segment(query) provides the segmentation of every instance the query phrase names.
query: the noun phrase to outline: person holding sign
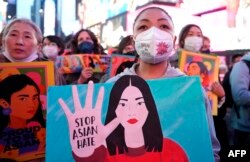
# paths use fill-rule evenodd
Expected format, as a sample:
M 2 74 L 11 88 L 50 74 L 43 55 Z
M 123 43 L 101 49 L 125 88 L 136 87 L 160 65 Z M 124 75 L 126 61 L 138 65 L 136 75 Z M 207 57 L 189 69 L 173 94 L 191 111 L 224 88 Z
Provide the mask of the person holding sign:
M 3 31 L 2 41 L 3 45 L 2 50 L 0 56 L 0 62 L 4 63 L 19 62 L 31 62 L 44 61 L 48 61 L 47 59 L 40 57 L 39 53 L 40 51 L 43 36 L 42 35 L 41 31 L 37 25 L 35 23 L 28 19 L 24 18 L 17 18 L 12 20 L 5 26 L 5 27 Z M 55 81 L 56 85 L 64 85 L 65 81 L 62 75 L 55 69 Z
M 201 52 L 203 45 L 204 41 L 203 40 L 203 34 L 201 28 L 197 25 L 193 24 L 189 24 L 185 26 L 184 26 L 179 34 L 179 39 L 178 43 L 179 45 L 179 49 L 177 50 L 182 50 L 182 49 L 193 52 L 197 52 L 197 53 Z M 211 85 L 211 91 L 214 93 L 221 99 L 222 103 L 219 104 L 222 105 L 224 101 L 225 92 L 222 86 L 219 82 L 213 82 Z M 178 52 L 170 58 L 172 59 L 170 60 L 176 59 L 178 63 L 179 52 Z M 176 63 L 171 62 L 174 64 Z M 176 62 L 175 60 L 174 62 Z
M 168 138 L 163 138 L 163 135 L 155 103 L 149 87 L 146 81 L 139 77 L 134 75 L 135 76 L 123 76 L 116 82 L 112 88 L 106 117 L 105 126 L 101 122 L 101 110 L 104 91 L 103 87 L 100 88 L 95 107 L 92 109 L 93 86 L 93 82 L 89 82 L 84 109 L 81 107 L 76 87 L 72 87 L 72 91 L 75 108 L 75 113 L 71 113 L 69 109 L 63 100 L 59 98 L 59 102 L 67 117 L 70 131 L 70 139 L 74 161 L 83 161 L 87 162 L 98 161 L 119 161 L 123 162 L 128 161 L 161 161 L 168 162 L 172 161 L 179 162 L 189 162 L 188 157 L 183 148 L 176 142 Z
M 209 97 L 211 94 L 215 94 L 218 98 L 218 114 L 217 116 L 213 116 L 215 126 L 216 134 L 218 138 L 221 145 L 221 150 L 225 150 L 223 149 L 227 147 L 227 137 L 226 124 L 224 120 L 224 114 L 225 116 L 224 110 L 221 109 L 221 107 L 225 101 L 225 92 L 223 87 L 219 81 L 210 81 L 209 85 L 204 85 L 204 83 L 202 84 L 207 91 Z M 186 50 L 191 52 L 200 53 L 201 53 L 203 49 L 202 48 L 204 45 L 204 40 L 203 33 L 201 29 L 198 25 L 194 24 L 189 24 L 185 26 L 184 26 L 179 34 L 179 42 L 178 40 L 179 47 L 178 52 L 171 58 L 175 58 L 178 63 L 178 58 L 181 51 L 182 50 Z M 198 73 L 197 76 L 201 76 Z M 191 60 L 194 61 L 196 60 Z
M 76 33 L 72 39 L 70 46 L 71 50 L 71 54 L 105 54 L 101 46 L 98 42 L 98 40 L 94 33 L 91 31 L 87 29 L 81 29 Z M 94 82 L 99 82 L 99 78 L 97 78 L 93 77 L 93 67 L 90 66 L 92 65 L 87 64 L 84 68 L 83 66 L 81 73 L 77 73 L 67 74 L 64 75 L 66 80 L 68 84 L 81 84 L 88 83 L 89 80 L 94 80 Z M 88 62 L 91 63 L 91 59 L 93 58 L 88 57 L 90 58 L 85 58 L 83 59 L 88 59 Z
M 133 27 L 133 35 L 135 42 L 135 49 L 138 54 L 140 59 L 139 63 L 135 64 L 129 69 L 125 69 L 123 73 L 121 73 L 114 77 L 108 80 L 107 82 L 114 82 L 118 80 L 121 76 L 126 75 L 137 75 L 146 80 L 147 79 L 172 78 L 186 75 L 178 69 L 171 67 L 169 62 L 169 58 L 172 52 L 175 40 L 174 31 L 174 25 L 172 19 L 166 11 L 160 8 L 156 7 L 151 7 L 143 10 L 139 13 L 135 20 Z M 214 126 L 213 119 L 211 113 L 211 106 L 204 90 L 204 98 L 206 106 L 207 118 L 209 124 L 210 134 L 213 150 L 215 161 L 218 162 L 220 158 L 219 157 L 218 153 L 220 149 L 220 145 L 216 136 Z

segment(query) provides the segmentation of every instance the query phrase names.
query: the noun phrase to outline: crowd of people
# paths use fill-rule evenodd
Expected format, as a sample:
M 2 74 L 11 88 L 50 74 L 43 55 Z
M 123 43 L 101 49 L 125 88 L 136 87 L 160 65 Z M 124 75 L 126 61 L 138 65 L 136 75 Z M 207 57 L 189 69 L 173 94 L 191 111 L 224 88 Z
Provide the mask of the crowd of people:
M 178 48 L 175 50 L 175 42 L 176 38 L 174 30 L 174 25 L 171 17 L 165 10 L 155 7 L 151 7 L 140 12 L 136 18 L 133 25 L 133 34 L 123 38 L 120 42 L 117 42 L 117 49 L 112 53 L 135 56 L 135 61 L 129 63 L 119 71 L 115 77 L 109 78 L 108 74 L 103 75 L 102 78 L 94 78 L 94 72 L 91 66 L 84 68 L 78 73 L 62 74 L 55 66 L 55 77 L 56 85 L 87 84 L 91 79 L 95 82 L 115 82 L 121 77 L 125 75 L 136 75 L 146 80 L 151 79 L 171 78 L 189 75 L 191 76 L 195 75 L 200 76 L 203 81 L 208 72 L 205 66 L 199 62 L 190 62 L 187 74 L 178 69 L 178 65 L 179 54 L 181 50 L 185 50 L 198 53 L 204 53 L 210 56 L 210 41 L 208 37 L 203 35 L 201 28 L 195 24 L 189 24 L 183 27 L 178 37 Z M 204 87 L 204 98 L 206 106 L 206 113 L 215 162 L 223 161 L 224 154 L 230 145 L 237 145 L 242 146 L 250 144 L 250 74 L 248 66 L 241 60 L 246 60 L 250 61 L 250 54 L 247 54 L 236 61 L 235 57 L 235 63 L 226 74 L 225 77 L 209 85 L 204 82 L 200 82 Z M 66 45 L 60 37 L 55 35 L 43 36 L 41 31 L 37 25 L 29 19 L 23 18 L 15 18 L 6 25 L 1 33 L 0 62 L 4 63 L 46 61 L 56 61 L 57 56 L 77 54 L 89 54 L 108 55 L 102 47 L 94 33 L 87 29 L 80 29 Z M 211 116 L 211 106 L 205 92 L 206 86 L 209 86 L 211 91 L 218 97 L 218 116 Z M 161 55 L 156 54 L 157 40 L 161 40 L 167 44 L 168 48 Z M 236 104 L 228 104 L 228 88 L 232 95 L 231 101 L 235 101 Z M 146 54 L 143 45 L 145 42 L 151 44 Z M 2 98 L 0 94 L 0 108 L 3 109 Z M 239 109 L 239 117 L 237 114 L 235 107 Z M 199 69 L 196 74 L 192 69 Z

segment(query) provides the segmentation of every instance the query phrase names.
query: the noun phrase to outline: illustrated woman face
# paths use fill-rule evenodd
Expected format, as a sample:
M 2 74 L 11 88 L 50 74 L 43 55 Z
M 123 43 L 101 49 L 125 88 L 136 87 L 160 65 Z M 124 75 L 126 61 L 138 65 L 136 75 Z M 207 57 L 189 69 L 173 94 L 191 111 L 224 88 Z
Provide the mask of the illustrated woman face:
M 147 118 L 148 114 L 148 110 L 147 110 L 143 96 L 140 90 L 136 87 L 132 86 L 128 86 L 123 92 L 120 99 L 118 106 L 115 112 L 116 112 L 117 117 L 122 125 L 125 129 L 133 128 L 142 128 Z
M 187 71 L 187 75 L 192 76 L 198 75 L 197 76 L 201 75 L 201 70 L 197 63 L 192 63 L 188 66 Z
M 16 92 L 11 95 L 11 101 L 10 103 L 11 113 L 10 115 L 14 117 L 27 120 L 32 118 L 36 113 L 39 106 L 39 95 L 35 87 L 30 85 L 28 85 L 22 89 L 21 90 Z

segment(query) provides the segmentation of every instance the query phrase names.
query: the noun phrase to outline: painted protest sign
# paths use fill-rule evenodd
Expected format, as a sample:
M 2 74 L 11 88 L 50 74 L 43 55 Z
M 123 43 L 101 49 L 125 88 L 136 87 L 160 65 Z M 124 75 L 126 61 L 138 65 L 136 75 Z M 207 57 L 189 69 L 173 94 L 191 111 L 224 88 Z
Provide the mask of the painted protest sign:
M 57 70 L 58 68 L 60 72 L 64 74 L 75 73 L 79 73 L 81 72 L 83 68 L 89 67 L 93 68 L 93 72 L 96 73 L 105 73 L 110 63 L 110 56 L 106 55 L 90 54 L 71 54 L 73 55 L 58 56 L 55 63 Z
M 131 67 L 133 64 L 135 60 L 135 56 L 127 55 L 116 54 L 112 54 L 111 58 L 110 73 L 110 78 L 118 74 L 123 71 L 126 67 Z
M 88 161 L 146 161 L 189 161 L 196 162 L 205 161 L 210 162 L 214 161 L 206 114 L 206 112 L 203 95 L 201 89 L 200 81 L 198 77 L 185 77 L 157 80 L 151 80 L 146 82 L 137 76 L 127 76 L 120 78 L 116 83 L 96 84 L 89 83 L 89 84 L 69 86 L 49 86 L 48 101 L 47 122 L 46 161 L 50 162 L 57 161 L 79 161 L 83 160 Z M 63 151 L 64 155 L 60 156 Z M 178 90 L 183 89 L 183 91 Z
M 217 95 L 212 92 L 211 89 L 211 84 L 216 81 L 218 81 L 219 71 L 219 59 L 220 58 L 215 55 L 211 54 L 206 54 L 190 52 L 188 51 L 182 50 L 180 54 L 179 64 L 179 68 L 188 75 L 195 75 L 200 76 L 202 86 L 203 86 L 206 91 L 212 106 L 212 113 L 213 115 L 217 115 L 218 111 L 218 102 Z
M 26 62 L 24 63 L 1 63 L 0 66 L 0 157 L 17 161 L 25 161 L 40 158 L 45 156 L 45 137 L 46 133 L 45 124 L 46 120 L 45 117 L 47 105 L 47 90 L 48 86 L 54 85 L 54 67 L 53 62 Z

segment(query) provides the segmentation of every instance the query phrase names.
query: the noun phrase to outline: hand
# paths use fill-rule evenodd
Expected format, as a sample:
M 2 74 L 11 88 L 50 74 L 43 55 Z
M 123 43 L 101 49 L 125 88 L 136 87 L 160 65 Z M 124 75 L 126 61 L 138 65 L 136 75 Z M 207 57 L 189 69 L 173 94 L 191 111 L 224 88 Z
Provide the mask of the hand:
M 225 92 L 221 84 L 217 82 L 213 82 L 211 87 L 211 91 L 215 94 L 220 98 L 224 97 L 225 96 Z
M 91 77 L 92 77 L 93 73 L 93 69 L 90 67 L 86 67 L 88 68 L 84 68 L 81 73 L 80 78 L 78 80 L 79 85 L 80 84 L 85 82 L 86 81 Z
M 76 86 L 72 86 L 72 90 L 75 112 L 73 113 L 71 112 L 65 102 L 60 98 L 58 101 L 62 108 L 67 118 L 69 127 L 70 135 L 70 141 L 73 152 L 79 157 L 88 157 L 92 155 L 95 149 L 104 144 L 105 144 L 105 140 L 108 135 L 118 126 L 119 122 L 117 118 L 116 118 L 108 124 L 104 126 L 101 121 L 101 111 L 103 99 L 104 91 L 104 87 L 100 88 L 94 109 L 92 103 L 93 96 L 93 92 L 94 86 L 92 80 L 88 84 L 85 105 L 82 109 L 80 102 Z

